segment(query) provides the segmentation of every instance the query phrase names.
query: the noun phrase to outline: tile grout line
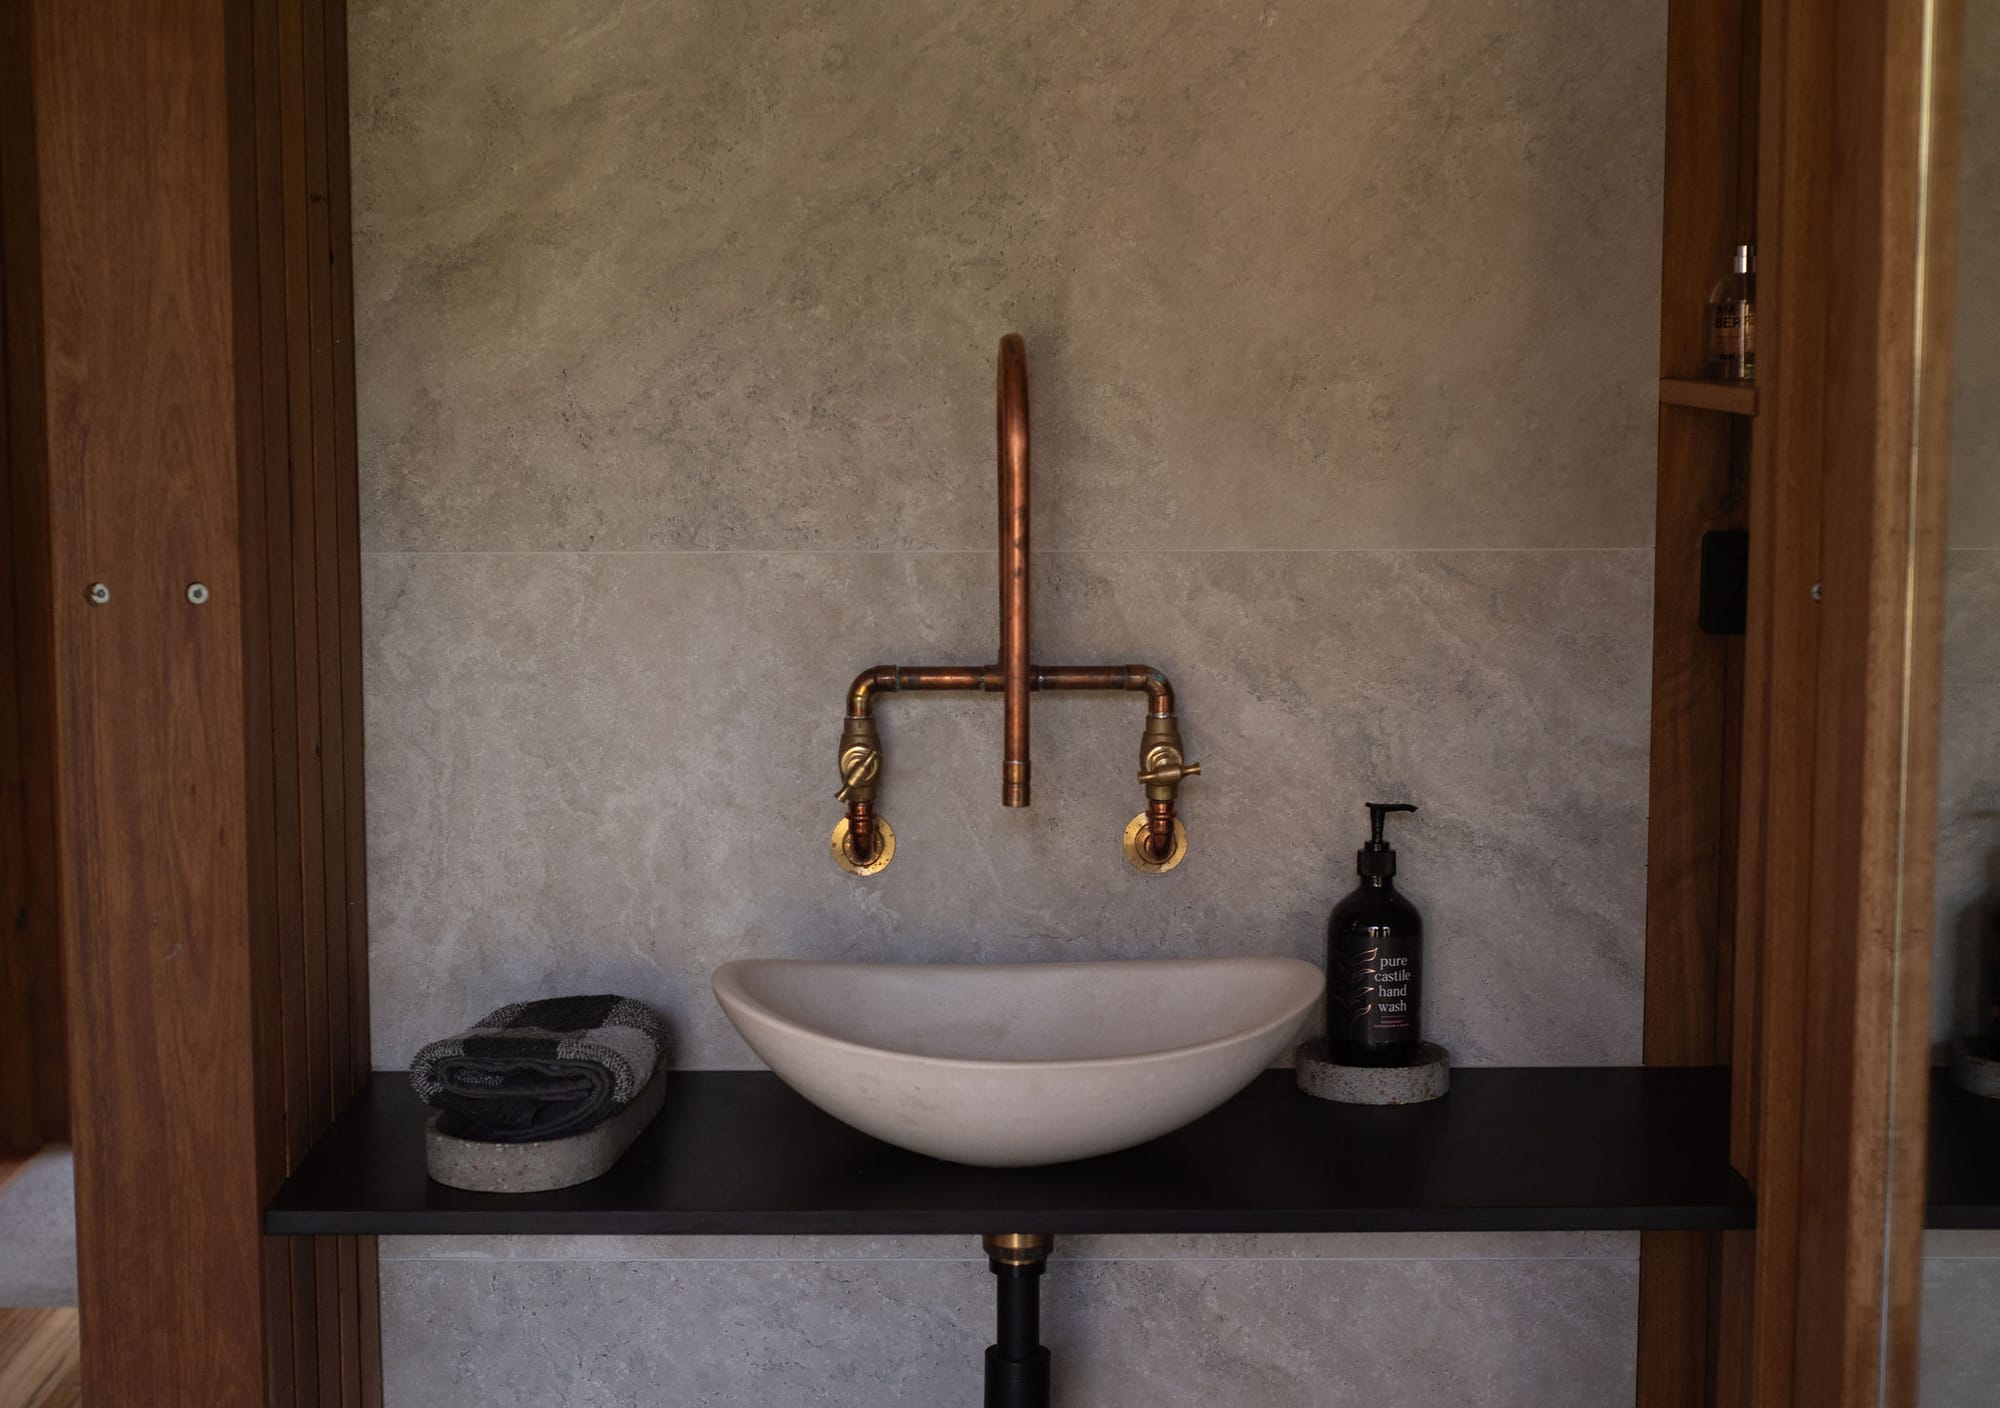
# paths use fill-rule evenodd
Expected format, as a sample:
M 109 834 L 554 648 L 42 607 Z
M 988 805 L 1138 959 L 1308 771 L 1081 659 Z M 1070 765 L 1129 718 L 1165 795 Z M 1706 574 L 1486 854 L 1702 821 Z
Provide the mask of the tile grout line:
M 498 1266 L 515 1265 L 863 1265 L 946 1265 L 985 1266 L 985 1259 L 977 1255 L 962 1257 L 816 1257 L 812 1256 L 736 1257 L 562 1257 L 487 1257 L 460 1255 L 383 1255 L 379 1259 L 384 1263 Z M 1182 1264 L 1307 1265 L 1350 1264 L 1387 1265 L 1449 1264 L 1637 1264 L 1637 1251 L 1629 1254 L 1482 1256 L 1270 1257 L 1189 1255 L 1185 1256 L 1057 1257 L 1050 1265 Z M 1988 1258 L 1966 1257 L 1954 1259 L 1983 1260 Z
M 525 549 L 515 548 L 364 548 L 363 558 L 422 557 L 856 557 L 966 556 L 992 558 L 992 548 L 744 548 L 642 548 L 620 549 L 576 548 Z M 1577 547 L 1573 546 L 1254 547 L 1066 548 L 1032 550 L 1031 557 L 1182 556 L 1281 556 L 1534 554 L 1651 554 L 1655 549 L 1650 545 Z

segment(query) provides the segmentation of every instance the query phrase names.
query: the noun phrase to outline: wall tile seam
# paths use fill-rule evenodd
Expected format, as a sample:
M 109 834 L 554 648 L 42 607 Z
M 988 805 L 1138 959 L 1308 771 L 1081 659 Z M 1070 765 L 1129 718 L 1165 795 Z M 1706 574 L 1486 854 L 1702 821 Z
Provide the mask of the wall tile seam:
M 383 1252 L 378 1256 L 381 1263 L 436 1264 L 484 1266 L 536 1266 L 715 1265 L 719 1266 L 956 1265 L 983 1267 L 987 1261 L 978 1253 L 962 1257 L 834 1256 L 698 1257 L 584 1256 L 558 1257 L 398 1254 Z M 1193 1254 L 1185 1256 L 1065 1256 L 1057 1254 L 1050 1266 L 1171 1264 L 1256 1265 L 1296 1266 L 1341 1264 L 1411 1266 L 1465 1264 L 1595 1264 L 1637 1266 L 1639 1257 L 1631 1254 L 1450 1256 L 1224 1256 Z M 2000 1253 L 1993 1256 L 1967 1255 L 1927 1260 L 2000 1261 Z
M 724 557 L 993 557 L 993 548 L 804 548 L 522 549 L 476 548 L 369 548 L 362 551 L 363 558 L 479 557 L 639 557 L 643 558 Z M 1030 557 L 1195 556 L 1266 555 L 1274 556 L 1523 554 L 1538 555 L 1573 554 L 1579 555 L 1652 554 L 1653 544 L 1638 546 L 1550 546 L 1230 547 L 1065 548 L 1032 550 Z M 1960 551 L 2000 551 L 1996 549 L 1956 549 Z

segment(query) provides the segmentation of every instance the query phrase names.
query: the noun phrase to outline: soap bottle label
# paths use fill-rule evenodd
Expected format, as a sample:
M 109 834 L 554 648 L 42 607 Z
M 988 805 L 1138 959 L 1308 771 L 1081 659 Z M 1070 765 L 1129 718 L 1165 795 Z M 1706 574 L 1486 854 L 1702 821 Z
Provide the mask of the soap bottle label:
M 1411 976 L 1410 961 L 1407 956 L 1383 957 L 1376 959 L 1373 1005 L 1375 1010 L 1374 1029 L 1380 1031 L 1404 1030 L 1411 1026 Z
M 1411 958 L 1407 955 L 1385 955 L 1379 943 L 1373 947 L 1349 953 L 1335 952 L 1333 987 L 1342 1022 L 1342 1034 L 1354 1040 L 1368 1040 L 1371 1034 L 1407 1031 L 1414 1025 Z

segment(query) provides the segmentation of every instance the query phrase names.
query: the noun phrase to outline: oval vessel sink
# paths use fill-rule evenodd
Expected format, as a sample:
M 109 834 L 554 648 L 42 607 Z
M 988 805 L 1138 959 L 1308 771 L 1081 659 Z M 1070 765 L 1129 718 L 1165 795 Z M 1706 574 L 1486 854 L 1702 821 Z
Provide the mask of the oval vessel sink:
M 740 960 L 723 965 L 712 977 L 717 1000 L 746 1041 L 783 1081 L 830 1115 L 885 1141 L 942 1159 L 983 1166 L 1022 1166 L 1075 1160 L 1126 1148 L 1178 1128 L 1224 1102 L 1288 1047 L 1324 987 L 1319 968 L 1291 957 L 1244 957 L 1008 965 L 855 963 L 796 960 Z

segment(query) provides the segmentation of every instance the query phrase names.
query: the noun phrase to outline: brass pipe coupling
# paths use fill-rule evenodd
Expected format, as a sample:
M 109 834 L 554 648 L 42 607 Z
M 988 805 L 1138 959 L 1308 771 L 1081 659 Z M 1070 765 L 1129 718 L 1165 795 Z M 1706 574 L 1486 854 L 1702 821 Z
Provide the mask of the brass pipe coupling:
M 875 812 L 874 805 L 878 792 L 882 760 L 878 731 L 873 717 L 849 717 L 845 719 L 839 745 L 839 766 L 842 784 L 835 798 L 846 804 L 846 814 L 836 823 L 829 841 L 835 861 L 847 872 L 862 876 L 877 874 L 889 864 L 895 851 L 895 834 L 886 819 Z
M 1125 829 L 1123 847 L 1127 861 L 1145 873 L 1161 873 L 1175 868 L 1185 857 L 1188 847 L 1186 828 L 1176 814 L 1177 791 L 1183 780 L 1201 773 L 1201 763 L 1187 761 L 1175 715 L 1149 715 L 1142 734 L 1138 780 L 1144 787 L 1148 805 Z
M 997 1266 L 1027 1266 L 1046 1261 L 1053 1249 L 1054 1237 L 1048 1234 L 987 1234 L 982 1237 L 982 1247 L 993 1264 Z

